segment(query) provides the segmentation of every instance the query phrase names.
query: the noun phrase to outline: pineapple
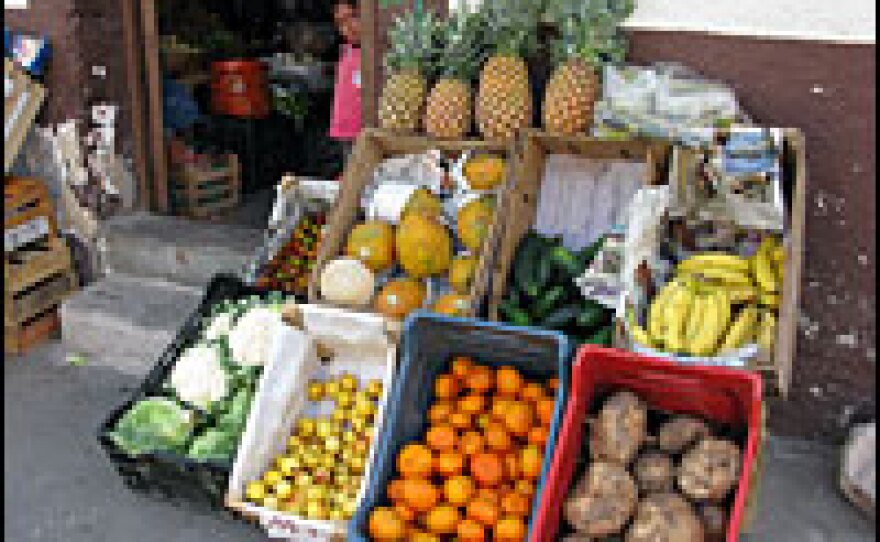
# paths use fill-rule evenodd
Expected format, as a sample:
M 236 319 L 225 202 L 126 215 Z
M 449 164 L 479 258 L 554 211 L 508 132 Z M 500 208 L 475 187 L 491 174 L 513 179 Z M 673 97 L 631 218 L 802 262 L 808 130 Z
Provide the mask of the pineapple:
M 389 32 L 390 49 L 386 56 L 386 67 L 390 75 L 386 81 L 380 100 L 378 115 L 380 128 L 401 134 L 409 134 L 418 132 L 427 93 L 427 79 L 430 75 L 437 49 L 436 41 L 439 24 L 438 18 L 430 12 L 409 12 L 398 17 Z
M 487 61 L 480 75 L 476 112 L 478 128 L 484 139 L 494 142 L 506 142 L 516 135 L 518 131 L 531 125 L 533 114 L 533 103 L 528 67 L 524 58 L 535 49 L 540 15 L 540 3 L 533 0 L 494 0 L 483 3 L 487 28 L 491 43 L 492 55 Z
M 557 66 L 546 87 L 542 110 L 545 131 L 567 135 L 583 133 L 591 127 L 593 120 L 593 110 L 600 93 L 600 82 L 597 70 L 602 62 L 623 60 L 625 47 L 618 31 L 618 24 L 631 13 L 633 8 L 633 0 L 561 0 L 551 4 L 551 16 L 559 28 L 560 36 L 556 43 L 556 54 Z
M 426 132 L 431 136 L 440 139 L 462 139 L 470 133 L 473 122 L 473 107 L 472 84 L 485 57 L 483 38 L 484 27 L 480 13 L 455 12 L 443 27 L 444 49 L 438 63 L 441 69 L 440 76 L 428 98 L 424 123 Z

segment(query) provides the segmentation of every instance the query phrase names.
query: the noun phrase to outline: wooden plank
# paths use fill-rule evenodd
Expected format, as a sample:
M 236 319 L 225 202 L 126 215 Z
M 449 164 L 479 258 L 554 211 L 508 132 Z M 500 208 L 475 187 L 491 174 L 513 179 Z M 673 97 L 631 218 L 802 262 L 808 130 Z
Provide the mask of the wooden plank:
M 57 308 L 53 308 L 35 319 L 22 325 L 11 326 L 5 326 L 4 333 L 4 354 L 9 355 L 22 355 L 34 347 L 47 341 L 59 332 L 61 323 Z
M 6 292 L 12 293 L 19 292 L 55 274 L 72 269 L 72 261 L 69 247 L 62 239 L 55 237 L 49 239 L 46 250 L 22 250 L 6 256 L 4 263 L 4 288 Z
M 5 293 L 4 322 L 6 326 L 18 325 L 31 319 L 49 309 L 60 304 L 67 296 L 75 290 L 76 286 L 75 274 L 71 270 L 56 275 L 43 283 L 24 293 Z
M 146 67 L 146 80 L 147 86 L 150 152 L 153 164 L 152 175 L 155 198 L 155 210 L 166 215 L 169 211 L 168 174 L 164 135 L 161 75 L 161 68 L 159 60 L 159 41 L 155 0 L 141 0 L 141 10 L 143 37 L 143 43 Z
M 151 170 L 149 166 L 147 136 L 145 129 L 145 114 L 143 98 L 143 58 L 140 46 L 140 12 L 137 8 L 139 3 L 137 0 L 122 0 L 123 45 L 125 50 L 126 66 L 126 77 L 129 93 L 131 125 L 134 144 L 134 160 L 137 177 L 137 187 L 136 208 L 142 211 L 149 210 L 151 193 L 150 186 L 150 174 Z
M 378 106 L 380 87 L 379 74 L 378 27 L 378 20 L 379 0 L 361 0 L 360 15 L 362 44 L 361 48 L 362 110 L 362 128 L 369 128 L 378 126 Z

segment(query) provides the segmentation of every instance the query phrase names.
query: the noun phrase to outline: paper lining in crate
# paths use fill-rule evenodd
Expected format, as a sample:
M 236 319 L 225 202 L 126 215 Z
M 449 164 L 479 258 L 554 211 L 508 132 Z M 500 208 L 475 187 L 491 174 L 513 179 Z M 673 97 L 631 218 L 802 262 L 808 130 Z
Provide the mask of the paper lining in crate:
M 270 510 L 245 501 L 245 489 L 248 482 L 259 480 L 275 458 L 283 452 L 297 420 L 303 416 L 327 415 L 326 404 L 312 404 L 307 399 L 308 384 L 311 379 L 333 377 L 346 372 L 353 374 L 362 381 L 380 379 L 383 383 L 383 390 L 376 418 L 370 450 L 357 499 L 359 504 L 366 490 L 375 453 L 375 443 L 381 430 L 396 363 L 397 346 L 388 339 L 385 319 L 375 315 L 362 314 L 331 307 L 303 305 L 286 307 L 286 320 L 293 313 L 301 328 L 285 327 L 282 339 L 276 343 L 276 348 L 292 347 L 290 353 L 275 352 L 272 359 L 278 360 L 265 370 L 251 410 L 230 480 L 226 501 L 228 507 L 259 523 L 271 538 L 304 541 L 331 541 L 344 540 L 347 533 L 347 521 L 311 520 L 284 512 Z M 331 356 L 327 362 L 320 359 L 325 356 Z

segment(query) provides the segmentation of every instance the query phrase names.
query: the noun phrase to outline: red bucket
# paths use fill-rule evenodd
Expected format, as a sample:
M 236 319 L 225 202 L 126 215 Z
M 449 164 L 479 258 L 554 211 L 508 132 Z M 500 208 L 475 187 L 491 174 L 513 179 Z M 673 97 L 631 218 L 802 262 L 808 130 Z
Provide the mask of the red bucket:
M 762 390 L 762 381 L 758 375 L 744 371 L 711 367 L 679 365 L 669 361 L 646 358 L 630 352 L 585 345 L 578 351 L 572 373 L 572 385 L 561 430 L 531 534 L 530 542 L 551 542 L 556 540 L 560 527 L 562 505 L 574 480 L 576 464 L 583 448 L 584 424 L 594 399 L 603 394 L 622 389 L 630 390 L 645 400 L 651 407 L 677 413 L 686 413 L 724 424 L 744 428 L 746 433 L 743 454 L 743 468 L 729 512 L 726 542 L 736 542 L 742 529 L 748 525 L 748 508 L 754 505 L 754 490 L 760 461 L 759 452 L 764 428 Z
M 252 60 L 237 60 L 231 61 L 214 62 L 211 66 L 212 80 L 212 111 L 217 114 L 251 118 L 259 118 L 267 116 L 270 108 L 269 101 L 267 67 L 264 62 Z

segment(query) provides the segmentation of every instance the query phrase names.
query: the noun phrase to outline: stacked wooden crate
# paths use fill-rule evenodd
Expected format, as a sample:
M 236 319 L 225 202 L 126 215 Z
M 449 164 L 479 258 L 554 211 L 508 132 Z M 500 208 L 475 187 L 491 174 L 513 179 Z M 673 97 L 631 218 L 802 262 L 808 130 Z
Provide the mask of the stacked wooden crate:
M 34 81 L 8 58 L 4 62 L 5 93 L 4 110 L 4 171 L 9 172 L 34 122 L 45 97 L 45 89 L 38 83 Z
M 50 338 L 60 328 L 59 307 L 61 303 L 78 285 L 69 247 L 59 236 L 52 202 L 44 184 L 34 179 L 10 177 L 4 181 L 4 330 L 6 354 L 20 354 Z
M 176 214 L 199 220 L 211 220 L 234 209 L 240 202 L 241 185 L 239 160 L 236 154 L 227 154 L 222 156 L 180 163 L 171 162 L 170 172 L 172 204 Z

